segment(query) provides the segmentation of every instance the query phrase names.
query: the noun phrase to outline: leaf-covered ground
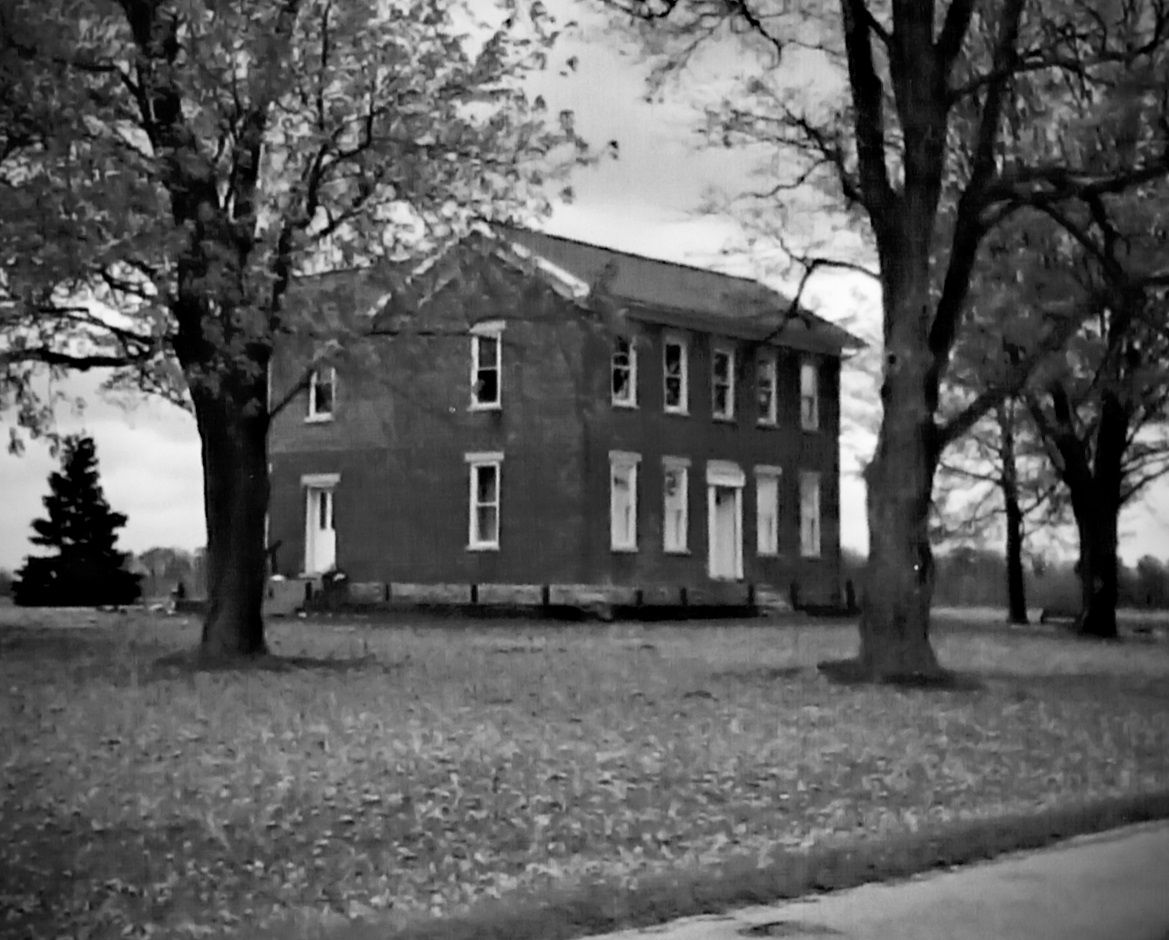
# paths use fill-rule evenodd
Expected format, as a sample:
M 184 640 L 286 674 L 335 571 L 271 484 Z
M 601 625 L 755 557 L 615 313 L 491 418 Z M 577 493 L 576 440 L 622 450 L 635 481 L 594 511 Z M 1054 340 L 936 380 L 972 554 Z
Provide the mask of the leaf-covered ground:
M 457 914 L 473 901 L 494 897 L 520 904 L 550 887 L 601 882 L 630 886 L 664 871 L 700 871 L 735 853 L 767 862 L 777 850 L 901 833 L 940 821 L 987 817 L 1169 787 L 1169 643 L 1096 645 L 1038 632 L 1017 633 L 941 619 L 935 641 L 944 663 L 981 677 L 978 691 L 928 692 L 831 686 L 815 670 L 817 660 L 852 652 L 856 628 L 844 625 L 550 625 L 488 622 L 392 628 L 319 622 L 275 622 L 270 631 L 275 652 L 317 660 L 317 665 L 266 672 L 179 673 L 153 666 L 160 654 L 196 643 L 196 625 L 174 617 L 0 609 L 0 936 L 36 938 L 243 935 L 277 925 L 287 935 L 356 920 L 385 924 Z

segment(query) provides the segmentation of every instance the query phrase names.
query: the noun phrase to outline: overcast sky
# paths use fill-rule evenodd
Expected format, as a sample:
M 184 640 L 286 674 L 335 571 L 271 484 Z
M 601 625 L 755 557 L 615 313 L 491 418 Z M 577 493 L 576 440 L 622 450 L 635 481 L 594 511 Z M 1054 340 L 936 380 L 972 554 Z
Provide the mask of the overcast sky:
M 696 151 L 688 110 L 678 102 L 646 103 L 638 63 L 616 51 L 614 42 L 592 41 L 572 47 L 580 60 L 576 72 L 565 79 L 553 74 L 539 83 L 552 108 L 573 108 L 581 134 L 597 146 L 617 139 L 621 158 L 578 175 L 575 205 L 558 208 L 546 227 L 553 233 L 659 258 L 752 273 L 763 271 L 762 259 L 724 257 L 723 250 L 743 240 L 734 223 L 697 212 L 705 190 L 713 185 L 733 190 L 747 183 L 751 160 L 730 150 Z M 204 543 L 200 450 L 193 419 L 176 407 L 151 399 L 128 409 L 100 398 L 94 375 L 77 378 L 70 389 L 89 399 L 84 414 L 61 413 L 61 430 L 86 430 L 95 438 L 106 496 L 113 508 L 130 516 L 120 547 L 137 552 L 159 545 L 192 549 Z M 15 568 L 29 551 L 30 520 L 42 514 L 47 475 L 57 466 L 43 445 L 33 441 L 22 457 L 0 454 L 0 567 Z M 872 283 L 861 275 L 833 275 L 814 283 L 810 300 L 813 308 L 869 338 L 879 329 L 878 298 Z M 1143 554 L 1169 557 L 1169 489 L 1164 486 L 1122 517 L 1122 556 L 1130 564 Z M 844 441 L 841 519 L 845 546 L 863 550 L 867 547 L 863 489 L 859 477 L 860 462 L 872 452 L 872 438 L 854 429 Z M 855 368 L 846 367 L 844 408 L 847 425 L 872 416 L 871 383 Z M 832 76 L 814 74 L 814 63 L 800 63 L 800 78 L 829 85 Z M 724 56 L 713 67 L 735 68 L 735 56 Z M 0 427 L 12 418 L 0 416 Z

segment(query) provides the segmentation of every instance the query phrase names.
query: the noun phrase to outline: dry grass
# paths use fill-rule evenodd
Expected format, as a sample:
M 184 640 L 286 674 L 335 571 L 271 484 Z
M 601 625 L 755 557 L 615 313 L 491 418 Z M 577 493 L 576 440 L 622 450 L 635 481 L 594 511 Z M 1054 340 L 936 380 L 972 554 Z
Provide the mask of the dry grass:
M 152 665 L 161 654 L 196 642 L 196 625 L 172 618 L 75 612 L 18 612 L 0 608 L 0 745 L 4 784 L 0 797 L 0 930 L 31 937 L 196 936 L 237 927 L 247 934 L 274 924 L 329 925 L 360 919 L 394 927 L 419 918 L 446 918 L 487 897 L 521 904 L 551 887 L 599 881 L 629 887 L 660 872 L 701 872 L 734 852 L 765 865 L 779 850 L 902 833 L 941 821 L 981 818 L 1169 788 L 1169 646 L 1151 643 L 1102 646 L 1051 636 L 940 625 L 936 644 L 944 663 L 982 676 L 981 691 L 937 693 L 831 686 L 813 668 L 818 660 L 852 652 L 856 631 L 844 625 L 599 626 L 483 623 L 394 629 L 296 621 L 271 626 L 273 650 L 317 663 L 288 671 L 169 674 Z

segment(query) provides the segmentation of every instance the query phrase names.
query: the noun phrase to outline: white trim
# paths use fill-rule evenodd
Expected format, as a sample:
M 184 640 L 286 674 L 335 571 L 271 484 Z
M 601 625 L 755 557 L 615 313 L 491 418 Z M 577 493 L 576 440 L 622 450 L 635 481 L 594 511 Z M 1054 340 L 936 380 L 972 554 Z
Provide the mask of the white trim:
M 301 475 L 300 481 L 303 487 L 322 488 L 334 487 L 339 484 L 341 477 L 340 473 L 313 473 Z
M 480 452 L 467 452 L 463 455 L 466 463 L 479 463 L 502 462 L 504 458 L 504 451 L 482 451 Z
M 780 477 L 784 474 L 782 467 L 775 465 L 756 465 L 753 469 L 755 476 L 767 476 Z
M 478 321 L 469 327 L 469 333 L 474 336 L 497 336 L 505 330 L 507 324 L 504 319 L 496 318 L 494 319 Z
M 770 366 L 770 411 L 766 414 L 757 414 L 756 424 L 765 427 L 774 427 L 778 425 L 779 408 L 778 403 L 779 387 L 778 376 L 779 368 L 777 351 L 772 348 L 759 350 L 756 359 L 754 394 L 756 411 L 759 411 L 759 391 L 762 366 Z
M 464 454 L 468 468 L 468 530 L 467 551 L 498 551 L 500 546 L 502 523 L 502 453 L 472 453 Z M 479 503 L 478 498 L 478 470 L 486 467 L 494 468 L 495 475 L 495 503 Z M 477 539 L 477 510 L 482 506 L 493 506 L 495 510 L 495 526 L 494 539 Z
M 689 458 L 664 456 L 661 459 L 663 471 L 662 504 L 662 542 L 663 552 L 667 554 L 689 554 Z M 671 473 L 679 475 L 680 482 L 679 491 L 681 512 L 680 537 L 677 544 L 671 545 L 668 538 L 669 531 L 668 524 L 670 508 L 670 496 L 666 491 L 665 482 L 666 476 Z
M 737 362 L 736 347 L 731 343 L 724 341 L 717 341 L 712 345 L 711 362 L 711 410 L 712 418 L 717 421 L 734 421 L 736 416 L 736 372 Z M 716 370 L 715 365 L 717 358 L 721 355 L 725 355 L 727 359 L 727 410 L 722 412 L 716 410 Z
M 739 465 L 731 461 L 721 460 L 708 460 L 706 464 L 706 480 L 709 485 L 727 486 L 741 488 L 745 486 L 746 480 L 745 473 Z
M 611 463 L 638 465 L 642 459 L 641 453 L 619 450 L 609 450 L 609 459 Z
M 689 373 L 690 343 L 688 337 L 676 331 L 666 331 L 663 333 L 661 358 L 662 368 L 662 377 L 663 411 L 668 414 L 689 415 Z M 666 400 L 666 351 L 669 345 L 680 345 L 682 350 L 680 361 L 680 388 L 679 403 L 676 407 L 669 405 Z
M 614 407 L 625 408 L 638 408 L 638 352 L 635 338 L 618 335 L 614 338 L 610 361 L 610 393 L 611 403 Z M 621 342 L 628 343 L 629 373 L 629 382 L 628 386 L 629 394 L 627 398 L 617 398 L 613 390 L 613 375 L 616 369 L 615 360 L 617 353 L 617 345 Z
M 576 300 L 587 298 L 591 292 L 591 287 L 587 282 L 516 241 L 508 241 L 507 246 L 520 260 L 532 262 L 543 273 L 552 280 L 552 287 L 558 293 Z

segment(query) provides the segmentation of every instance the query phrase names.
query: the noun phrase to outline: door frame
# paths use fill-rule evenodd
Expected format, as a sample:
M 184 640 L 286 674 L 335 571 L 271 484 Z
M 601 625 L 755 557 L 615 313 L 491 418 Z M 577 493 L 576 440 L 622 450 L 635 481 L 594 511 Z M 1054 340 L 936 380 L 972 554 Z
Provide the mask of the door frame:
M 707 575 L 713 580 L 742 580 L 744 576 L 743 549 L 744 528 L 743 523 L 743 492 L 746 480 L 745 473 L 739 465 L 731 461 L 719 460 L 709 460 L 706 467 L 707 499 L 708 506 L 707 521 Z M 715 573 L 716 487 L 733 489 L 734 501 L 733 573 L 729 579 Z
M 337 530 L 335 497 L 340 478 L 338 473 L 303 474 L 301 481 L 304 492 L 304 531 L 303 572 L 309 575 L 320 575 L 327 572 L 315 570 L 314 558 L 315 540 L 314 535 L 318 530 L 314 524 L 315 516 L 313 504 L 313 493 L 329 492 L 331 503 L 330 510 L 334 540 L 334 551 L 333 568 L 337 563 L 337 553 L 336 536 Z

